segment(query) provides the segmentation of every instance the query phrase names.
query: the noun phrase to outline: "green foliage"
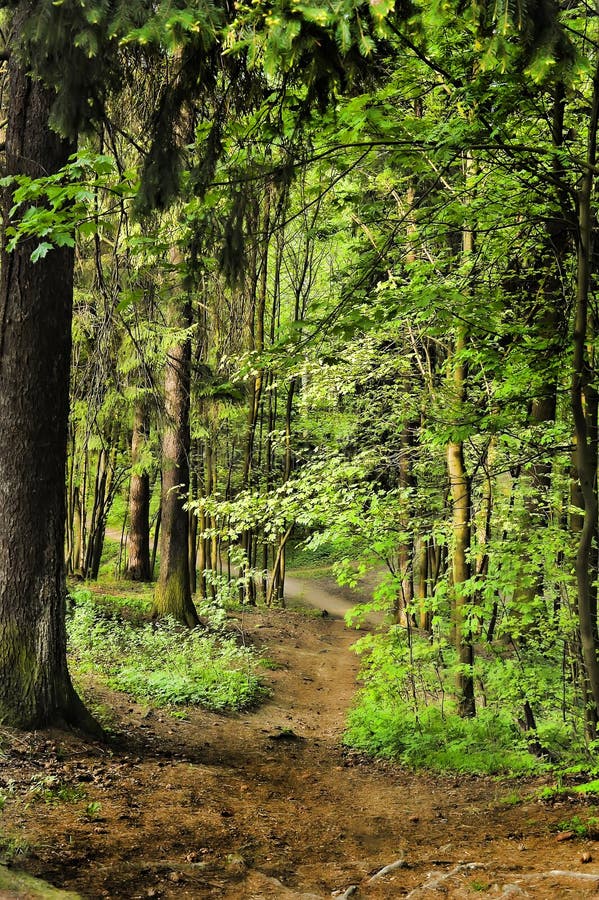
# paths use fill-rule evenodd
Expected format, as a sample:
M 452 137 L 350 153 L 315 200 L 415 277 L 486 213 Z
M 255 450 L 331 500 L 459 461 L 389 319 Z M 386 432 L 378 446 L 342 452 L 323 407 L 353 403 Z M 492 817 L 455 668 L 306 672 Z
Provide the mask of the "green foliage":
M 362 693 L 355 709 L 350 713 L 345 739 L 347 745 L 380 757 L 391 758 L 413 768 L 425 768 L 440 772 L 457 772 L 479 774 L 530 774 L 543 770 L 543 764 L 528 753 L 524 740 L 519 740 L 509 717 L 485 710 L 474 719 L 464 719 L 450 712 L 444 716 L 436 707 L 425 708 L 416 715 L 408 704 L 396 703 L 393 708 L 380 708 L 378 698 Z
M 74 588 L 71 592 L 71 602 L 77 606 L 83 598 L 84 603 L 89 600 L 97 608 L 98 614 L 110 619 L 122 619 L 138 624 L 147 622 L 153 603 L 153 585 L 134 585 L 129 589 L 125 588 L 122 582 L 115 582 L 113 586 L 107 579 L 102 579 L 93 590 Z
M 568 774 L 570 777 L 574 770 L 571 767 L 560 774 L 559 780 L 557 786 L 549 786 L 542 789 L 539 794 L 540 799 L 549 801 L 554 800 L 560 797 L 580 795 L 587 797 L 593 798 L 599 795 L 599 779 L 575 784 L 570 783 L 564 784 L 562 776 Z M 587 765 L 586 769 L 588 773 L 589 768 Z M 570 782 L 571 776 L 568 780 Z
M 256 703 L 265 693 L 254 670 L 257 662 L 251 650 L 240 646 L 234 638 L 223 634 L 208 634 L 201 628 L 188 631 L 169 620 L 155 624 L 149 622 L 134 626 L 106 609 L 106 604 L 96 603 L 89 592 L 82 590 L 74 593 L 74 610 L 69 625 L 70 651 L 76 673 L 100 673 L 112 688 L 126 692 L 139 701 L 150 702 L 159 706 L 198 705 L 213 709 L 240 709 Z
M 85 816 L 86 820 L 91 821 L 96 821 L 100 820 L 100 816 L 102 808 L 102 804 L 97 801 L 93 801 L 88 803 L 85 810 Z
M 86 798 L 86 792 L 81 786 L 68 784 L 61 781 L 57 776 L 40 774 L 33 777 L 27 793 L 27 803 L 33 803 L 42 802 L 47 804 L 74 803 Z
M 110 193 L 115 199 L 134 194 L 136 175 L 134 169 L 120 174 L 113 159 L 105 155 L 83 150 L 72 156 L 68 164 L 55 174 L 37 178 L 24 175 L 8 176 L 0 179 L 0 186 L 13 188 L 13 205 L 9 213 L 11 223 L 6 229 L 8 253 L 12 251 L 19 242 L 34 239 L 41 240 L 30 255 L 34 263 L 45 256 L 54 247 L 75 247 L 75 235 L 77 231 L 84 237 L 96 233 L 100 226 L 92 211 L 98 193 Z
M 137 44 L 143 47 L 150 46 L 167 49 L 172 52 L 191 42 L 199 49 L 202 45 L 205 53 L 216 38 L 218 28 L 222 21 L 222 10 L 215 4 L 208 1 L 197 4 L 188 4 L 186 8 L 175 10 L 170 2 L 155 4 L 155 13 L 148 15 L 145 22 L 138 28 L 130 30 L 122 39 L 123 45 Z M 201 45 L 197 39 L 201 39 Z
M 8 834 L 2 830 L 0 833 L 0 859 L 3 865 L 10 865 L 26 858 L 33 849 L 31 843 L 21 834 Z
M 306 83 L 321 101 L 330 91 L 363 68 L 362 59 L 373 56 L 379 39 L 390 34 L 385 21 L 394 8 L 393 0 L 379 0 L 375 3 L 366 3 L 361 0 L 343 0 L 339 2 L 303 3 L 298 1 L 269 0 L 269 2 L 254 4 L 243 3 L 236 6 L 237 17 L 229 28 L 226 41 L 229 52 L 247 51 L 250 65 L 262 67 L 268 76 L 273 79 L 290 73 L 297 79 Z
M 526 694 L 514 669 L 489 660 L 477 662 L 477 683 L 485 685 L 485 706 L 474 719 L 462 719 L 453 712 L 452 687 L 456 672 L 455 653 L 447 643 L 425 640 L 415 634 L 410 638 L 405 629 L 396 627 L 386 634 L 368 635 L 357 642 L 356 648 L 364 657 L 361 674 L 364 685 L 349 716 L 345 740 L 348 745 L 382 756 L 393 758 L 413 767 L 429 767 L 435 770 L 523 774 L 547 769 L 547 761 L 530 753 L 532 741 L 537 741 L 555 756 L 564 758 L 583 751 L 579 743 L 573 746 L 565 723 L 556 716 L 553 694 L 561 689 L 560 674 L 547 660 L 544 667 L 537 661 L 530 673 L 543 673 L 545 695 L 533 698 L 538 712 L 536 733 L 523 731 L 517 724 Z
M 320 567 L 328 572 L 333 563 L 339 561 L 339 557 L 344 558 L 345 554 L 338 546 L 323 539 L 317 542 L 308 537 L 301 541 L 296 540 L 292 542 L 287 553 L 287 561 L 288 567 L 297 570 L 314 570 Z
M 574 793 L 578 793 L 588 795 L 599 795 L 599 778 L 594 780 L 583 784 L 576 785 L 571 789 Z
M 579 816 L 574 816 L 569 819 L 562 821 L 557 825 L 557 831 L 560 832 L 572 831 L 577 837 L 597 839 L 599 832 L 599 818 L 592 816 L 583 819 Z

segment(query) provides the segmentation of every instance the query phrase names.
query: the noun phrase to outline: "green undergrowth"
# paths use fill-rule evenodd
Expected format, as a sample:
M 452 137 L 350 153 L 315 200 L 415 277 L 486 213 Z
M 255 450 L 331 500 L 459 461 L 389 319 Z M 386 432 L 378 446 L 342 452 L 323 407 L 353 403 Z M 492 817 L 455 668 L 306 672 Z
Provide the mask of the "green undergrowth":
M 557 800 L 564 797 L 579 797 L 585 800 L 599 800 L 599 779 L 595 777 L 588 780 L 589 776 L 597 774 L 596 769 L 586 772 L 586 779 L 580 782 L 578 772 L 573 775 L 571 769 L 566 769 L 557 773 L 557 783 L 552 786 L 547 786 L 542 789 L 539 794 L 539 798 L 543 800 L 550 801 Z
M 429 770 L 443 773 L 496 774 L 530 775 L 547 768 L 546 764 L 529 753 L 508 719 L 500 714 L 484 710 L 475 719 L 463 719 L 452 713 L 443 713 L 436 707 L 423 708 L 417 714 L 407 706 L 399 705 L 392 709 L 386 706 L 375 705 L 373 696 L 362 692 L 355 708 L 350 712 L 345 738 L 345 744 L 375 756 L 394 759 L 412 768 Z
M 288 569 L 313 571 L 330 573 L 334 564 L 339 557 L 340 551 L 332 542 L 323 542 L 317 547 L 307 546 L 306 540 L 300 540 L 290 541 L 287 547 L 286 562 Z
M 556 832 L 573 832 L 577 837 L 584 838 L 590 838 L 596 841 L 599 836 L 599 819 L 593 815 L 583 817 L 576 815 L 569 819 L 559 822 L 556 827 Z
M 417 634 L 408 635 L 403 627 L 393 626 L 385 634 L 368 634 L 357 642 L 355 648 L 362 658 L 361 675 L 362 687 L 349 714 L 344 741 L 347 746 L 375 756 L 392 759 L 410 767 L 442 772 L 522 776 L 557 770 L 585 757 L 590 765 L 589 747 L 573 733 L 572 723 L 562 713 L 556 697 L 560 689 L 560 669 L 552 660 L 535 659 L 535 683 L 524 680 L 507 654 L 500 658 L 478 658 L 475 669 L 475 682 L 477 686 L 477 715 L 473 718 L 462 718 L 457 714 L 454 701 L 456 675 L 459 668 L 454 651 L 447 641 L 437 643 Z M 537 729 L 526 731 L 522 728 L 523 703 L 526 696 L 534 703 Z
M 121 618 L 133 624 L 142 624 L 148 620 L 153 604 L 153 597 L 154 585 L 129 582 L 124 589 L 123 583 L 109 579 L 104 578 L 100 581 L 86 585 L 85 589 L 71 589 L 71 598 L 75 607 L 88 599 L 97 608 L 97 612 L 108 618 Z
M 256 671 L 259 661 L 253 650 L 239 645 L 238 641 L 223 629 L 207 631 L 201 627 L 188 631 L 169 618 L 154 624 L 143 617 L 146 599 L 134 596 L 129 603 L 122 596 L 94 595 L 89 590 L 77 590 L 73 595 L 74 602 L 68 625 L 71 668 L 75 676 L 92 674 L 103 679 L 111 688 L 125 692 L 136 700 L 159 706 L 199 705 L 214 710 L 230 710 L 246 708 L 258 702 L 265 692 Z

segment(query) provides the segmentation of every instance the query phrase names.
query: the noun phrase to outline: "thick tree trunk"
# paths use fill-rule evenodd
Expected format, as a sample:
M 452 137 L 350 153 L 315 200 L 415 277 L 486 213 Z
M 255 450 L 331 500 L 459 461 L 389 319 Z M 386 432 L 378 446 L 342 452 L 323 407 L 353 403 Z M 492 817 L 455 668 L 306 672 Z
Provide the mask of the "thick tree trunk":
M 192 600 L 189 575 L 188 546 L 189 515 L 185 507 L 189 492 L 190 425 L 189 420 L 190 392 L 191 344 L 188 338 L 175 344 L 168 350 L 165 375 L 165 423 L 163 441 L 160 555 L 160 571 L 155 593 L 154 615 L 169 615 L 192 628 L 200 623 Z M 169 326 L 180 329 L 189 327 L 191 312 L 190 301 L 175 297 L 171 302 L 169 312 Z
M 24 243 L 9 255 L 2 249 L 0 299 L 0 721 L 13 727 L 32 728 L 63 722 L 97 729 L 72 687 L 66 664 L 64 549 L 66 503 L 65 488 L 71 335 L 73 252 L 68 249 L 53 249 L 40 263 L 31 263 L 32 243 Z M 28 78 L 13 54 L 9 71 L 10 104 L 6 143 L 6 172 L 39 176 L 54 173 L 64 165 L 74 148 L 47 128 L 51 97 L 39 81 Z M 8 189 L 2 198 L 5 228 L 12 198 Z M 16 29 L 27 14 L 28 4 L 22 4 L 15 17 Z
M 131 452 L 132 470 L 130 483 L 129 506 L 130 525 L 128 547 L 128 564 L 124 577 L 134 581 L 147 582 L 151 581 L 150 536 L 149 513 L 150 509 L 150 474 L 141 467 L 141 461 L 149 430 L 147 420 L 147 414 L 144 402 L 140 400 L 135 403 Z

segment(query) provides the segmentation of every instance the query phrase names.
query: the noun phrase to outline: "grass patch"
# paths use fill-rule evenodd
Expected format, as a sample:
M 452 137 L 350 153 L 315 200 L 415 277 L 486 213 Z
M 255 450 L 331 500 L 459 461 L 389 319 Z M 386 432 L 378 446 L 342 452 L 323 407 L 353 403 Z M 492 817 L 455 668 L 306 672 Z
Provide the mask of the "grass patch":
M 323 542 L 314 547 L 306 546 L 306 540 L 296 540 L 289 543 L 287 549 L 286 560 L 288 569 L 301 570 L 303 575 L 306 571 L 322 572 L 330 574 L 333 564 L 341 558 L 346 555 L 343 549 L 339 550 L 332 542 Z
M 86 590 L 76 592 L 73 612 L 68 623 L 71 666 L 75 674 L 99 674 L 110 687 L 127 693 L 136 700 L 161 706 L 199 705 L 213 710 L 242 709 L 254 704 L 266 693 L 256 672 L 258 660 L 251 648 L 239 647 L 235 639 L 223 633 L 208 634 L 200 628 L 187 630 L 168 618 L 156 624 L 142 620 L 142 616 L 126 615 L 124 610 L 135 611 L 138 598 L 133 598 L 133 607 L 122 597 L 95 596 Z
M 595 780 L 582 784 L 573 786 L 570 790 L 574 793 L 582 794 L 587 795 L 599 795 L 599 779 L 593 779 Z
M 514 791 L 509 793 L 505 797 L 500 798 L 499 802 L 502 806 L 507 807 L 514 807 L 519 805 L 523 803 L 524 801 L 522 797 L 519 793 Z
M 21 835 L 6 833 L 0 830 L 0 863 L 3 865 L 10 865 L 19 860 L 24 860 L 31 852 L 33 848 L 30 842 Z
M 589 837 L 595 839 L 599 836 L 599 818 L 591 816 L 584 819 L 576 815 L 569 819 L 558 823 L 556 830 L 559 832 L 572 832 L 578 837 Z
M 286 665 L 273 659 L 269 657 L 262 657 L 258 662 L 259 667 L 267 670 L 268 671 L 278 671 L 287 668 Z
M 334 570 L 334 564 L 309 564 L 307 563 L 301 566 L 294 566 L 287 569 L 290 576 L 298 575 L 303 579 L 308 581 L 313 580 L 330 579 L 336 583 L 336 578 Z
M 286 601 L 286 607 L 287 609 L 304 617 L 312 619 L 319 619 L 323 618 L 323 610 L 317 607 L 309 606 L 303 595 L 299 596 L 299 597 Z
M 555 786 L 548 786 L 543 788 L 538 795 L 540 800 L 549 801 L 566 796 L 581 795 L 583 798 L 588 797 L 596 799 L 599 795 L 599 779 L 595 779 L 579 784 L 563 784 L 562 775 L 560 774 L 558 782 Z

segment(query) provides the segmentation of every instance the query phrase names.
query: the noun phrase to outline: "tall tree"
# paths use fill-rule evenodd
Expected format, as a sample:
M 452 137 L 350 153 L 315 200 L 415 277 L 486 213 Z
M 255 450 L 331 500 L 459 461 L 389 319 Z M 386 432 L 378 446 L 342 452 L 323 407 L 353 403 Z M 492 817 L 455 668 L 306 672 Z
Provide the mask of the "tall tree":
M 129 512 L 130 520 L 128 550 L 128 562 L 125 577 L 135 581 L 151 581 L 150 550 L 150 526 L 149 522 L 150 502 L 150 475 L 143 461 L 143 454 L 149 431 L 147 405 L 146 400 L 142 397 L 135 401 L 133 416 L 133 429 L 131 445 L 131 458 L 132 466 L 129 496 Z
M 55 249 L 39 262 L 31 262 L 31 247 L 24 243 L 8 254 L 6 232 L 12 202 L 10 189 L 3 191 L 4 234 L 0 282 L 0 596 L 0 720 L 15 727 L 32 728 L 59 721 L 97 729 L 72 686 L 66 662 L 64 545 L 65 523 L 65 475 L 67 440 L 73 269 L 73 249 Z M 28 75 L 16 52 L 9 61 L 9 109 L 6 139 L 6 173 L 37 177 L 58 171 L 67 161 L 75 146 L 60 137 L 48 127 L 53 95 L 40 81 Z M 12 22 L 17 35 L 28 15 L 31 3 L 21 3 Z
M 173 342 L 168 350 L 165 371 L 165 419 L 163 435 L 162 490 L 161 508 L 162 514 L 160 545 L 160 571 L 155 593 L 154 612 L 159 615 L 168 614 L 191 627 L 197 625 L 199 620 L 192 600 L 189 569 L 189 516 L 185 506 L 189 493 L 191 343 L 188 331 L 191 324 L 191 305 L 189 295 L 170 297 L 167 313 L 168 324 L 173 331 Z M 181 256 L 178 250 L 173 250 L 173 262 L 177 268 L 181 263 Z

